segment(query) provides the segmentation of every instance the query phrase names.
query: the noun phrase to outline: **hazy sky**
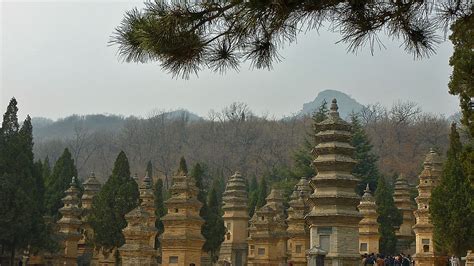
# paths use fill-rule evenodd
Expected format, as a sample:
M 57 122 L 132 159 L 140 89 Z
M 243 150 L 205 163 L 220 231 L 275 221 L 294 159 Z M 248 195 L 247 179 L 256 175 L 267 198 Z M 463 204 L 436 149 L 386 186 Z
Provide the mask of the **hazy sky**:
M 171 75 L 162 71 L 158 63 L 138 64 L 120 62 L 116 56 L 117 48 L 107 44 L 114 29 L 120 22 L 125 11 L 137 6 L 141 7 L 143 1 L 99 1 L 7 2 L 0 0 L 1 10 L 0 85 L 1 113 L 3 113 L 10 98 L 14 96 L 19 102 L 20 116 L 30 115 L 56 118 L 74 114 L 108 113 L 143 116 L 155 109 L 170 109 L 185 108 L 205 117 L 210 109 L 219 110 L 235 101 L 245 102 L 258 114 L 266 113 L 278 117 L 295 113 L 302 108 L 303 103 L 311 101 L 324 89 L 336 89 L 347 93 L 363 104 L 379 102 L 388 107 L 396 100 L 411 100 L 419 103 L 425 111 L 450 115 L 458 110 L 457 98 L 448 94 L 447 85 L 451 71 L 448 61 L 453 49 L 449 40 L 440 45 L 437 54 L 428 59 L 416 60 L 399 47 L 400 41 L 384 39 L 385 49 L 376 50 L 373 57 L 367 47 L 357 54 L 347 53 L 345 44 L 334 44 L 341 36 L 321 30 L 319 34 L 314 31 L 301 35 L 297 42 L 286 47 L 281 53 L 284 59 L 271 70 L 251 70 L 245 64 L 239 73 L 231 71 L 224 75 L 206 71 L 188 80 L 173 79 Z

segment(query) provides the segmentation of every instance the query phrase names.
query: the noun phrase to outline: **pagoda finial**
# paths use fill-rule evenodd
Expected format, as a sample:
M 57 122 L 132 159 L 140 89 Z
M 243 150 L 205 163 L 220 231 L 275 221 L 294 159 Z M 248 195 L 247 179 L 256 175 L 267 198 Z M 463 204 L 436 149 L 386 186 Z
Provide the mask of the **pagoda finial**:
M 138 181 L 139 179 L 138 175 L 136 172 L 133 177 L 134 180 Z
M 151 188 L 152 182 L 151 183 L 152 179 L 149 176 L 148 171 L 146 171 L 145 176 L 143 180 L 143 184 L 144 184 L 146 188 Z
M 90 177 L 95 178 L 95 174 L 93 170 L 92 172 L 91 170 Z
M 370 194 L 371 191 L 369 185 L 369 183 L 366 184 L 366 189 L 363 191 L 367 193 L 368 191 Z
M 335 97 L 332 101 L 330 108 L 329 114 L 332 116 L 339 116 L 338 109 L 337 101 Z
M 76 186 L 76 178 L 77 177 L 73 176 L 70 184 L 72 186 Z

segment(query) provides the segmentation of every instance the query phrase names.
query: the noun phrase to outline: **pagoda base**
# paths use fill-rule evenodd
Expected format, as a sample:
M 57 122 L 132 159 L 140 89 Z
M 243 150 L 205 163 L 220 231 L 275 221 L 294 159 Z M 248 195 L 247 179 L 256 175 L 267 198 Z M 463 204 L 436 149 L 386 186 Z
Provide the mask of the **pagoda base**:
M 413 257 L 416 266 L 445 266 L 447 261 L 447 257 L 445 256 L 438 256 L 431 254 L 414 254 Z
M 226 263 L 229 263 L 234 266 L 243 266 L 246 264 L 248 247 L 247 243 L 232 243 L 229 244 L 223 243 L 220 249 L 218 265 L 229 265 Z
M 415 238 L 414 236 L 411 238 L 399 238 L 397 242 L 396 249 L 399 252 L 397 253 L 410 254 L 414 254 L 416 251 L 415 242 Z

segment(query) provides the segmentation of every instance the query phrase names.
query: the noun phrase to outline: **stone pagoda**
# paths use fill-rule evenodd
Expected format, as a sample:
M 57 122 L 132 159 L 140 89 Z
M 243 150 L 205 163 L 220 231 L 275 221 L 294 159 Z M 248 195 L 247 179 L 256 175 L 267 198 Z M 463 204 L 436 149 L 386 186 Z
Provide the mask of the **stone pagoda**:
M 79 190 L 76 186 L 76 178 L 73 177 L 69 188 L 65 192 L 66 196 L 62 200 L 64 206 L 58 210 L 61 213 L 62 217 L 57 223 L 59 227 L 59 234 L 62 240 L 62 253 L 59 259 L 59 264 L 69 266 L 77 265 L 78 251 L 78 243 L 81 238 L 80 228 L 82 223 L 80 219 L 81 211 L 79 207 L 80 200 L 79 199 Z
M 410 247 L 415 239 L 414 233 L 412 228 L 415 223 L 415 219 L 413 213 L 413 204 L 410 195 L 410 187 L 404 175 L 400 174 L 395 182 L 394 191 L 393 197 L 395 205 L 402 215 L 403 219 L 402 223 L 399 228 L 396 232 L 397 242 L 397 251 L 407 254 L 413 254 L 415 250 L 411 250 Z
M 440 157 L 432 148 L 429 153 L 428 153 L 424 162 L 423 169 L 419 176 L 418 195 L 416 198 L 417 208 L 414 212 L 414 216 L 416 217 L 416 223 L 413 227 L 415 234 L 416 252 L 413 257 L 417 266 L 422 266 L 435 265 L 436 259 L 436 254 L 434 249 L 433 236 L 433 232 L 434 226 L 430 223 L 429 204 L 432 190 L 437 184 L 441 175 L 442 167 L 442 162 Z
M 307 177 L 301 177 L 299 181 L 296 185 L 296 189 L 305 202 L 307 201 L 312 193 L 312 190 L 310 186 L 309 181 Z
M 96 179 L 94 172 L 92 172 L 89 177 L 85 180 L 83 184 L 84 190 L 81 200 L 82 213 L 81 218 L 82 222 L 81 231 L 82 234 L 78 244 L 78 264 L 90 264 L 93 257 L 93 246 L 89 243 L 92 239 L 93 235 L 93 230 L 88 221 L 89 214 L 92 208 L 92 202 L 94 198 L 99 192 L 101 187 L 101 183 Z
M 314 191 L 310 198 L 312 209 L 306 216 L 306 220 L 310 227 L 310 247 L 317 247 L 327 253 L 325 260 L 328 265 L 359 265 L 359 222 L 362 216 L 357 209 L 360 200 L 355 191 L 359 179 L 350 174 L 356 162 L 353 158 L 354 149 L 351 145 L 351 125 L 339 117 L 336 98 L 331 105 L 328 118 L 318 124 L 319 131 L 315 136 L 318 143 L 314 150 L 316 157 L 313 162 L 318 174 L 310 180 Z
M 127 226 L 123 231 L 125 238 L 125 244 L 119 249 L 123 266 L 128 266 L 138 265 L 145 266 L 159 265 L 156 258 L 157 253 L 154 247 L 155 238 L 157 231 L 155 224 L 156 217 L 154 211 L 154 197 L 151 178 L 146 175 L 141 183 L 139 187 L 140 197 L 140 205 L 124 216 L 127 221 Z
M 230 264 L 234 266 L 242 266 L 246 264 L 247 260 L 247 253 L 248 247 L 247 243 L 248 231 L 248 223 L 249 217 L 247 204 L 248 200 L 245 180 L 242 177 L 238 171 L 232 176 L 230 177 L 227 183 L 225 192 L 223 194 L 223 218 L 226 229 L 226 234 L 219 253 L 219 264 Z
M 254 215 L 251 220 L 249 231 L 248 246 L 249 244 L 248 265 L 250 266 L 263 265 L 286 265 L 287 238 L 288 239 L 286 230 L 287 226 L 285 220 L 285 209 L 283 204 L 284 199 L 281 191 L 273 188 L 267 198 L 267 204 L 255 211 Z
M 377 208 L 374 197 L 372 196 L 368 183 L 367 185 L 359 205 L 358 204 L 358 208 L 363 217 L 363 218 L 359 223 L 359 250 L 360 254 L 370 254 L 372 253 L 377 254 L 379 251 L 379 226 L 377 220 L 378 217 Z
M 170 189 L 171 197 L 165 202 L 168 212 L 162 219 L 164 227 L 164 232 L 161 236 L 162 260 L 162 265 L 175 265 L 180 266 L 201 265 L 201 252 L 205 240 L 201 233 L 201 227 L 204 223 L 203 219 L 199 216 L 200 209 L 202 205 L 197 198 L 198 190 L 193 177 L 187 176 L 187 172 L 184 167 L 180 167 L 177 174 L 173 178 L 173 184 Z
M 308 187 L 310 192 L 309 184 L 306 178 L 302 178 L 295 188 L 290 198 L 289 205 L 287 222 L 288 226 L 287 230 L 288 236 L 287 250 L 288 258 L 288 262 L 294 265 L 307 265 L 307 261 L 305 252 L 310 248 L 309 243 L 309 229 L 307 226 L 304 218 L 309 208 L 306 201 L 310 193 L 306 194 Z

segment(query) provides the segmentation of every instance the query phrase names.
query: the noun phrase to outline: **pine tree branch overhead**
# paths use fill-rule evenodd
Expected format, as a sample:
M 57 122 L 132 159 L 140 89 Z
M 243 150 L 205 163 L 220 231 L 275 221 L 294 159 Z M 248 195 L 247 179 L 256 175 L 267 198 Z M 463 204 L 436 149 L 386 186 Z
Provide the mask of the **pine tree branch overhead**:
M 382 33 L 401 41 L 403 49 L 417 57 L 427 57 L 434 53 L 437 44 L 441 39 L 436 33 L 439 28 L 447 29 L 453 20 L 472 15 L 473 0 L 416 0 L 408 1 L 360 0 L 356 1 L 332 0 L 323 1 L 307 0 L 245 0 L 201 1 L 176 1 L 156 0 L 147 2 L 142 10 L 134 9 L 126 13 L 122 22 L 116 29 L 109 43 L 118 45 L 118 56 L 126 62 L 160 62 L 162 68 L 175 76 L 186 78 L 206 68 L 222 73 L 230 69 L 238 70 L 242 62 L 248 61 L 253 68 L 271 68 L 274 63 L 280 60 L 279 52 L 285 44 L 293 43 L 299 34 L 305 31 L 318 30 L 324 23 L 330 30 L 341 34 L 340 42 L 347 43 L 349 51 L 354 52 L 365 46 L 369 46 L 372 52 L 376 46 L 383 46 L 378 36 Z

